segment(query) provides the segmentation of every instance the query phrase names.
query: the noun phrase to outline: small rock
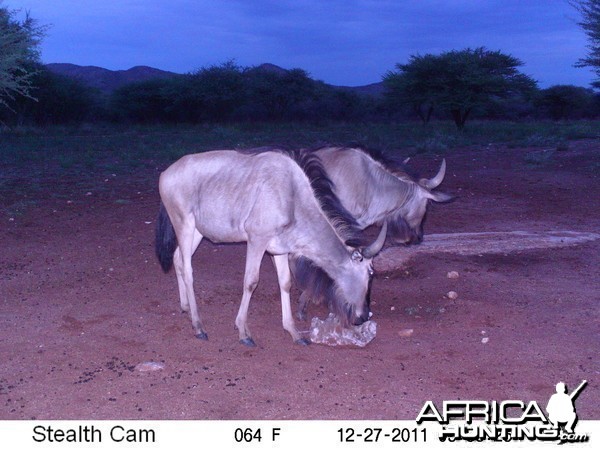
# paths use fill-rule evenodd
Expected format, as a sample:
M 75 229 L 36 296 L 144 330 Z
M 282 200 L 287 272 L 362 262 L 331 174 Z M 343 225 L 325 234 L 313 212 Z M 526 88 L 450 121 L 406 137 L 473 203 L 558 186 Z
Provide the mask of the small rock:
M 162 370 L 165 367 L 163 363 L 155 362 L 144 362 L 140 363 L 135 366 L 135 370 L 141 372 L 145 372 Z
M 447 274 L 447 278 L 451 279 L 455 279 L 459 278 L 459 273 L 456 271 L 449 271 Z
M 452 300 L 454 300 L 458 298 L 458 296 L 457 292 L 453 291 L 449 291 L 446 295 L 446 297 Z
M 488 343 L 489 341 L 489 337 L 484 337 L 481 339 L 481 343 L 484 344 Z
M 393 311 L 395 311 L 395 306 L 391 306 L 390 310 Z
M 410 329 L 406 328 L 408 329 L 403 329 L 399 331 L 398 330 L 398 335 L 402 337 L 409 337 L 413 334 L 414 330 L 412 329 Z

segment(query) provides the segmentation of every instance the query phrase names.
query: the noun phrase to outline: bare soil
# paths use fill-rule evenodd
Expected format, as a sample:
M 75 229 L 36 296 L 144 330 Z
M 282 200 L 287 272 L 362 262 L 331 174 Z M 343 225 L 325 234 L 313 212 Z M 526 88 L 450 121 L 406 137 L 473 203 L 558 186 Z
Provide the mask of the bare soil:
M 568 247 L 512 251 L 493 255 L 418 254 L 402 268 L 377 273 L 372 292 L 374 318 L 379 326 L 376 338 L 364 348 L 295 345 L 283 329 L 276 278 L 269 257 L 264 260 L 260 282 L 250 306 L 250 324 L 257 348 L 241 346 L 233 323 L 241 295 L 245 246 L 202 243 L 194 259 L 196 286 L 209 337 L 207 342 L 194 338 L 189 317 L 180 312 L 175 275 L 162 273 L 153 254 L 154 221 L 158 210 L 157 178 L 160 167 L 128 178 L 90 172 L 102 189 L 85 191 L 77 180 L 48 178 L 30 199 L 32 205 L 24 215 L 1 217 L 0 238 L 0 419 L 414 419 L 426 400 L 534 400 L 545 406 L 559 380 L 574 388 L 585 378 L 589 383 L 575 402 L 580 419 L 600 419 L 600 321 L 600 244 L 598 240 Z M 458 149 L 447 155 L 448 171 L 442 189 L 460 196 L 453 204 L 431 206 L 425 234 L 516 230 L 538 232 L 561 230 L 597 233 L 600 229 L 600 143 L 582 140 L 533 164 L 525 155 L 543 150 L 499 147 Z M 436 170 L 441 158 L 423 154 L 410 161 L 425 174 Z M 137 364 L 155 361 L 165 365 L 160 371 L 138 371 Z M 314 305 L 308 316 L 326 317 L 327 311 Z M 451 290 L 459 295 L 453 301 L 445 295 Z M 448 271 L 457 271 L 459 278 L 447 278 Z

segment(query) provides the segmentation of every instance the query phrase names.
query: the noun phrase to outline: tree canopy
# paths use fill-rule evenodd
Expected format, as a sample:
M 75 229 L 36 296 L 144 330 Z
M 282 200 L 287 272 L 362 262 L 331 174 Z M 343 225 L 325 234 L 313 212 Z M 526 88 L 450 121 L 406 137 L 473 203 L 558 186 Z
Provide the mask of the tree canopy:
M 480 47 L 475 49 L 454 50 L 435 55 L 431 54 L 411 56 L 408 63 L 395 65 L 397 70 L 388 72 L 383 80 L 387 89 L 386 95 L 396 100 L 410 103 L 423 120 L 427 120 L 434 108 L 440 108 L 449 112 L 458 128 L 462 129 L 473 110 L 484 106 L 492 100 L 526 93 L 536 89 L 536 82 L 528 76 L 516 69 L 523 64 L 520 60 L 512 56 Z
M 582 19 L 578 24 L 582 27 L 588 37 L 589 42 L 588 47 L 588 55 L 580 59 L 576 64 L 577 67 L 592 67 L 599 78 L 592 83 L 594 87 L 600 89 L 600 0 L 575 0 L 570 3 L 581 13 Z
M 38 26 L 36 21 L 27 14 L 22 22 L 15 18 L 16 12 L 0 6 L 0 106 L 9 107 L 9 101 L 19 96 L 33 98 L 32 91 L 32 78 L 34 74 L 33 67 L 39 59 L 39 44 L 44 34 L 45 28 Z

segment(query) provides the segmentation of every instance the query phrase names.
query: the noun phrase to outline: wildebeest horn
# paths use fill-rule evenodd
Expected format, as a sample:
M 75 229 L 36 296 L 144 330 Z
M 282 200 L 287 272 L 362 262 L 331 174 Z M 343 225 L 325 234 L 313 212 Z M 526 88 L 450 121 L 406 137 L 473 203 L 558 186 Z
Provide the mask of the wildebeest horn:
M 431 190 L 434 189 L 439 186 L 442 182 L 444 178 L 446 169 L 446 163 L 444 158 L 438 172 L 433 178 L 428 180 L 424 180 L 423 185 L 425 187 Z
M 379 234 L 376 240 L 370 245 L 363 250 L 363 256 L 368 259 L 372 258 L 380 252 L 383 247 L 386 238 L 387 230 L 387 221 L 384 221 L 383 225 Z

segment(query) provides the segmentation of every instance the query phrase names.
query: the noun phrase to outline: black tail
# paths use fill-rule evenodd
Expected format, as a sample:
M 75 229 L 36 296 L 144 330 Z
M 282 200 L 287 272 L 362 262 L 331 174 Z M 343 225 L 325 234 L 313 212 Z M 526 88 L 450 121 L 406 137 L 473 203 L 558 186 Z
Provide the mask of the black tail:
M 156 255 L 164 272 L 167 273 L 171 268 L 173 264 L 173 256 L 178 244 L 174 228 L 166 210 L 161 201 L 160 209 L 156 225 L 155 244 L 155 249 Z

